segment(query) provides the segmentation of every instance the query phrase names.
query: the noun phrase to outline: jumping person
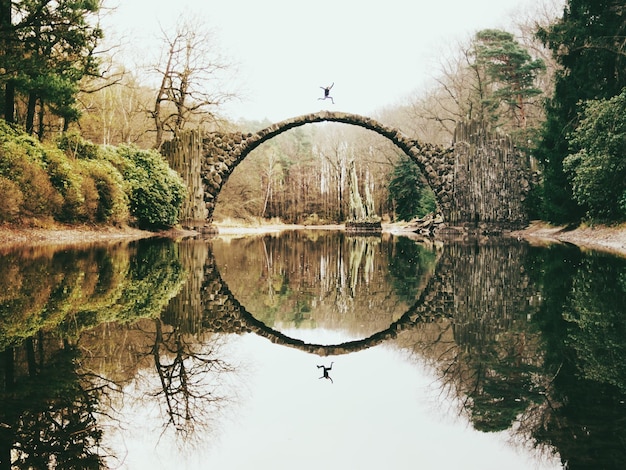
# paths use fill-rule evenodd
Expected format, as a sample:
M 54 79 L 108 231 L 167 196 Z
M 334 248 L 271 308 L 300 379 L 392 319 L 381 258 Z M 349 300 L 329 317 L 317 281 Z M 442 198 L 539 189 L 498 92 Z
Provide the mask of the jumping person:
M 332 382 L 330 383 L 334 383 L 331 377 L 329 376 L 328 371 L 332 370 L 333 361 L 331 364 L 329 367 L 327 367 L 323 365 L 317 365 L 317 368 L 323 368 L 323 375 L 318 379 L 326 378 L 324 379 L 328 379 Z
M 322 98 L 318 98 L 318 100 L 323 100 L 330 99 L 333 104 L 334 104 L 334 100 L 333 97 L 330 96 L 330 91 L 334 85 L 334 81 L 330 86 L 324 87 L 319 87 L 324 90 L 324 97 Z

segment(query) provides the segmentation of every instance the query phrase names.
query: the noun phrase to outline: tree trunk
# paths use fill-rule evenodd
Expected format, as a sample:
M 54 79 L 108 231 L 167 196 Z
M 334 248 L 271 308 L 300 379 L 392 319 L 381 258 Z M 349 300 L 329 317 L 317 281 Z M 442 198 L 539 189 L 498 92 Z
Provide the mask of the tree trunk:
M 9 79 L 5 85 L 5 91 L 4 114 L 4 118 L 7 123 L 15 123 L 15 84 L 13 80 Z
M 36 108 L 37 98 L 34 92 L 30 92 L 28 102 L 26 119 L 25 123 L 26 131 L 29 135 L 32 135 L 34 130 L 34 119 Z
M 9 347 L 4 351 L 0 353 L 0 358 L 3 363 L 4 377 L 2 377 L 4 384 L 4 390 L 0 389 L 4 392 L 11 392 L 14 390 L 15 376 L 15 356 L 14 349 Z M 0 470 L 11 470 L 11 452 L 13 441 L 12 430 L 0 426 Z M 10 425 L 15 421 L 5 414 L 0 419 Z
M 2 36 L 1 41 L 5 64 L 3 64 L 6 70 L 7 57 L 10 56 L 12 49 L 12 4 L 11 0 L 0 0 L 0 33 Z M 10 77 L 5 83 L 4 96 L 4 106 L 3 115 L 6 122 L 10 123 L 14 123 L 15 107 L 15 81 Z M 12 71 L 4 71 L 12 75 Z
M 43 141 L 45 129 L 44 131 L 44 103 L 43 99 L 39 99 L 38 122 L 38 137 L 40 141 Z M 68 120 L 64 118 L 64 122 L 65 124 Z M 64 130 L 66 130 L 65 127 Z

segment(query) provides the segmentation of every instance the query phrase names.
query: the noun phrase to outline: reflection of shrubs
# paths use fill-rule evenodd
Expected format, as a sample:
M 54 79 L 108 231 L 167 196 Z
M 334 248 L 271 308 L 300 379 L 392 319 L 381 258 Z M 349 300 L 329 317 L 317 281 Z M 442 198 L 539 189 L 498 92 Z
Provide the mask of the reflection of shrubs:
M 622 393 L 626 393 L 626 365 L 623 359 L 626 355 L 626 319 L 624 315 L 624 305 L 626 305 L 626 277 L 626 263 L 621 258 L 598 255 L 588 255 L 579 263 L 578 268 L 572 277 L 572 287 L 563 311 L 563 317 L 567 322 L 567 344 L 575 353 L 577 360 L 576 365 L 581 378 L 618 387 Z
M 0 258 L 0 350 L 18 343 L 42 329 L 50 330 L 55 329 L 63 336 L 72 336 L 87 328 L 109 321 L 130 322 L 144 317 L 157 318 L 171 299 L 178 293 L 186 279 L 186 273 L 172 242 L 168 240 L 158 242 L 150 241 L 133 244 L 133 248 L 119 246 L 112 249 L 66 250 L 62 252 L 44 251 L 41 256 L 25 259 L 17 253 Z

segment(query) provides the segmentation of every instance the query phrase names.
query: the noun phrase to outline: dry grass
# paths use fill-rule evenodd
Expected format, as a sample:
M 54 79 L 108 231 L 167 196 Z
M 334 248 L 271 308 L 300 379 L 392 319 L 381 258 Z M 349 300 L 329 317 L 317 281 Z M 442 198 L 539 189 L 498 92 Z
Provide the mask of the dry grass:
M 19 227 L 7 225 L 0 225 L 0 250 L 22 246 L 51 245 L 77 245 L 98 242 L 102 243 L 145 238 L 156 235 L 153 233 L 127 227 L 81 226 L 66 226 L 54 224 L 44 227 Z

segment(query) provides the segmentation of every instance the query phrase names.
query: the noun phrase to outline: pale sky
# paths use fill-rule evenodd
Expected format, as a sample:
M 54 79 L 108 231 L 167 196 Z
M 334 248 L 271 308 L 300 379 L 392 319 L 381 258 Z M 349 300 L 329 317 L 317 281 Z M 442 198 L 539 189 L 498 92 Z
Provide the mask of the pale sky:
M 215 34 L 217 43 L 223 48 L 223 55 L 238 65 L 236 77 L 232 82 L 241 98 L 223 107 L 221 112 L 231 119 L 269 119 L 274 122 L 323 109 L 369 115 L 390 106 L 400 104 L 432 84 L 432 78 L 438 75 L 442 59 L 457 43 L 466 41 L 473 33 L 486 28 L 511 29 L 510 25 L 516 15 L 533 11 L 542 0 L 320 0 L 313 2 L 289 0 L 109 0 L 107 6 L 118 5 L 117 9 L 105 22 L 105 33 L 124 33 L 132 40 L 132 49 L 143 58 L 149 57 L 159 45 L 160 28 L 171 29 L 180 15 L 202 18 Z M 323 93 L 320 87 L 334 83 L 332 94 L 336 103 L 317 100 Z

